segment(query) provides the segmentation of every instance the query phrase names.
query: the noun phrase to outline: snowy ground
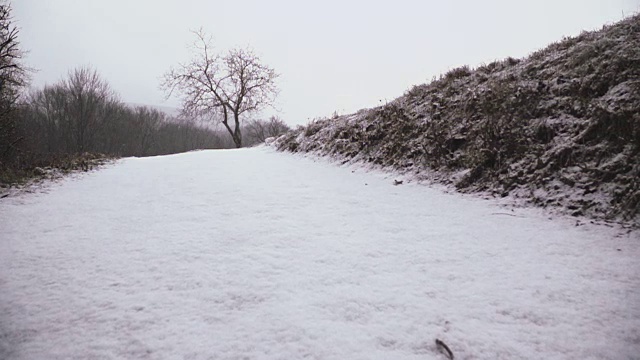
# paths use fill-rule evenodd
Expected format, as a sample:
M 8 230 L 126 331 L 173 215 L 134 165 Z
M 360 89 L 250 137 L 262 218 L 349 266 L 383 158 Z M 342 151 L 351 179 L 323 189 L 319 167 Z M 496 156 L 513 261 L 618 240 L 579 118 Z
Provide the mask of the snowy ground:
M 0 359 L 31 359 L 446 359 L 433 342 L 440 338 L 452 349 L 456 359 L 640 359 L 640 234 L 589 224 L 576 227 L 574 218 L 550 219 L 537 209 L 507 209 L 493 202 L 413 184 L 394 185 L 392 176 L 258 148 L 228 151 L 206 151 L 163 157 L 124 160 L 101 171 L 62 180 L 43 191 L 0 199 Z

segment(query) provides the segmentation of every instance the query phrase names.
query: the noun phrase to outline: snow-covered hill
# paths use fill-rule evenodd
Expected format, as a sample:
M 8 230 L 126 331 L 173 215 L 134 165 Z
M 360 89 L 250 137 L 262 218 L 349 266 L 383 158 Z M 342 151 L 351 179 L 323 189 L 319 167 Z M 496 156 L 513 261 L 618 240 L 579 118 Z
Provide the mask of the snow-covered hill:
M 575 38 L 564 39 L 523 59 L 510 58 L 473 69 L 462 67 L 451 71 L 431 83 L 413 87 L 405 95 L 382 107 L 312 123 L 279 139 L 275 144 L 279 149 L 296 152 L 313 152 L 347 161 L 369 162 L 445 183 L 453 184 L 462 192 L 484 192 L 503 197 L 517 197 L 542 207 L 550 207 L 580 217 L 613 219 L 640 226 L 640 14 L 598 31 L 586 32 Z
M 637 359 L 640 342 L 640 248 L 639 232 L 624 232 L 621 228 L 584 224 L 572 218 L 550 218 L 538 209 L 508 209 L 498 203 L 411 184 L 394 185 L 394 176 L 261 148 L 224 151 L 203 151 L 163 157 L 125 159 L 100 171 L 67 178 L 44 189 L 0 199 L 0 359 L 447 359 L 434 342 L 438 338 L 450 347 L 456 359 Z

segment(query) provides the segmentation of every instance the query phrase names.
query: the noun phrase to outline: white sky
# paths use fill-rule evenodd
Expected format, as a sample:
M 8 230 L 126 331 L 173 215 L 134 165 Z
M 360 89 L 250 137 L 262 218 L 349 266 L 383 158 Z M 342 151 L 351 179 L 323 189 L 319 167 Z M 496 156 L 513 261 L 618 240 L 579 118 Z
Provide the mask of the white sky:
M 288 0 L 205 1 L 201 0 L 13 0 L 14 18 L 21 29 L 20 38 L 23 49 L 28 50 L 26 64 L 39 70 L 33 77 L 34 86 L 57 82 L 76 66 L 90 65 L 97 69 L 126 102 L 178 107 L 178 99 L 166 100 L 158 88 L 160 76 L 173 65 L 190 58 L 186 45 L 194 40 L 189 30 L 201 27 L 214 36 L 218 47 L 251 46 L 265 62 L 281 74 L 279 81 L 281 91 L 277 105 L 281 117 L 290 124 L 303 124 L 316 117 L 353 112 L 399 96 L 412 85 L 422 83 L 451 68 L 466 64 L 473 66 L 509 56 L 522 57 L 563 37 L 598 28 L 640 10 L 640 0 L 484 0 L 433 1 L 429 0 L 362 1 L 330 0 L 309 2 Z

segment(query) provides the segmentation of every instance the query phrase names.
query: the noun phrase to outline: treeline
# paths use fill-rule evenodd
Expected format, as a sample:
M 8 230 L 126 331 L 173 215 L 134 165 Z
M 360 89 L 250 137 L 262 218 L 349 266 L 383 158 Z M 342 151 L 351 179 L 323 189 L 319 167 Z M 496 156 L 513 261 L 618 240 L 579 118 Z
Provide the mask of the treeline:
M 27 170 L 37 166 L 56 166 L 58 159 L 67 159 L 68 155 L 99 154 L 110 157 L 165 155 L 199 149 L 213 149 L 234 148 L 235 144 L 225 131 L 200 125 L 195 121 L 176 118 L 156 109 L 145 106 L 130 106 L 120 101 L 117 95 L 95 70 L 85 67 L 72 70 L 67 78 L 54 85 L 48 85 L 41 89 L 33 90 L 16 104 L 16 109 L 13 113 L 16 140 L 12 157 L 4 159 L 6 165 L 18 170 Z M 284 133 L 289 130 L 288 126 L 278 118 L 273 117 L 269 120 L 249 120 L 243 127 L 246 147 L 262 143 L 266 138 Z
M 100 153 L 115 156 L 154 156 L 188 151 L 196 149 L 218 149 L 235 147 L 233 141 L 223 129 L 210 128 L 193 120 L 176 118 L 156 109 L 145 106 L 130 106 L 121 102 L 116 94 L 94 69 L 83 67 L 70 72 L 68 78 L 56 84 L 32 92 L 20 103 L 19 126 L 24 139 L 22 143 L 23 150 L 36 154 Z M 263 143 L 266 138 L 287 132 L 290 128 L 281 120 L 273 116 L 270 120 L 248 120 L 242 128 L 247 146 Z
M 82 163 L 87 159 L 95 160 L 127 156 L 149 156 L 176 153 L 199 149 L 217 149 L 230 147 L 227 141 L 222 140 L 222 133 L 184 120 L 179 120 L 156 109 L 144 106 L 131 107 L 119 100 L 117 95 L 94 69 L 80 68 L 70 72 L 68 77 L 56 84 L 33 90 L 12 103 L 4 115 L 0 129 L 2 140 L 2 153 L 0 157 L 0 183 L 13 183 L 32 176 L 45 167 L 73 169 L 75 163 Z
M 216 132 L 185 121 L 180 122 L 155 109 L 143 106 L 131 107 L 121 102 L 115 93 L 96 71 L 88 68 L 80 68 L 71 72 L 68 78 L 55 85 L 46 86 L 42 89 L 31 92 L 20 105 L 19 118 L 19 125 L 23 138 L 22 151 L 41 156 L 76 153 L 100 153 L 115 156 L 146 156 L 166 154 L 187 151 L 195 149 L 207 149 L 224 148 L 224 143 Z

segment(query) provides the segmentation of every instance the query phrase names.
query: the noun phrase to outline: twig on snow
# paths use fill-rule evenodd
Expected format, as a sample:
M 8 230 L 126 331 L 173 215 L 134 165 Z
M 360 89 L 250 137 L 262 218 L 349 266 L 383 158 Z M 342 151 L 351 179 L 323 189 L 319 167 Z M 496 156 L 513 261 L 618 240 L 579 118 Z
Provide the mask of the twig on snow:
M 453 352 L 451 350 L 444 342 L 436 338 L 435 342 L 437 347 L 439 351 L 446 355 L 450 360 L 453 360 L 454 358 Z

